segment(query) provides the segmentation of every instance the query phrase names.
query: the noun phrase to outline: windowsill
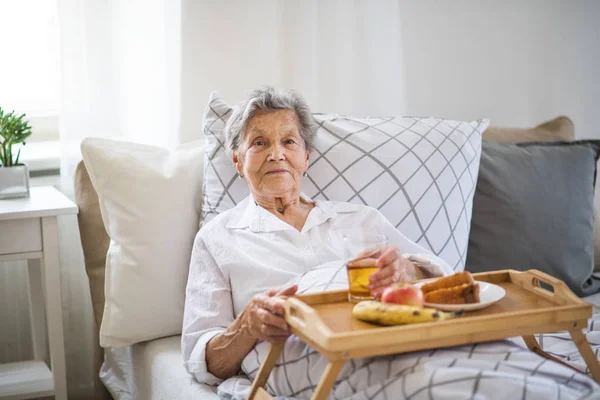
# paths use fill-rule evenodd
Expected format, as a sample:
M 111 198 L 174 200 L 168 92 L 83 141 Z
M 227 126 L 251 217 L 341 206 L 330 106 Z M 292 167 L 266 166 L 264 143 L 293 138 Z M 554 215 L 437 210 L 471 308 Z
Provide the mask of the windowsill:
M 45 141 L 43 142 L 29 142 L 24 146 L 22 147 L 20 161 L 27 164 L 29 167 L 30 172 L 36 172 L 58 170 L 60 169 L 60 141 Z

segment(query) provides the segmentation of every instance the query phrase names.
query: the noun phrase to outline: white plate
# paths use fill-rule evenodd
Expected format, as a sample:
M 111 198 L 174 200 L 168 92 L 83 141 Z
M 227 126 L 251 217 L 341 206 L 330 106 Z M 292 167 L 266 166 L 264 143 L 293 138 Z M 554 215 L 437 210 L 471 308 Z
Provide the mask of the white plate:
M 480 303 L 464 304 L 445 304 L 425 303 L 425 306 L 435 308 L 444 311 L 458 311 L 462 310 L 469 311 L 479 310 L 487 307 L 503 298 L 506 293 L 505 289 L 497 285 L 486 282 L 478 281 L 474 281 L 479 284 L 480 292 Z M 414 284 L 419 287 L 427 283 L 432 281 L 425 281 Z

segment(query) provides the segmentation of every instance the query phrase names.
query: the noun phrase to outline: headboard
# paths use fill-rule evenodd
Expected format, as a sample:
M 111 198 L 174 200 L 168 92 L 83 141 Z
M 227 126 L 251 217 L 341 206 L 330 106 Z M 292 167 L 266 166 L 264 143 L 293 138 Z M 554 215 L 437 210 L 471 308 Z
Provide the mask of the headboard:
M 85 263 L 85 267 L 89 282 L 94 315 L 99 329 L 102 319 L 105 298 L 104 291 L 104 283 L 106 256 L 109 246 L 110 239 L 105 229 L 100 210 L 98 196 L 93 186 L 83 161 L 81 161 L 76 168 L 74 185 L 75 189 L 75 201 L 79 208 L 78 221 Z
M 110 241 L 102 220 L 99 204 L 98 196 L 91 182 L 83 161 L 81 161 L 76 168 L 74 181 L 75 201 L 79 208 L 78 221 L 84 256 L 85 267 L 89 282 L 93 309 L 96 325 L 96 331 L 94 337 L 95 342 L 93 353 L 95 400 L 109 400 L 113 398 L 99 380 L 99 373 L 104 357 L 103 349 L 99 345 L 98 336 L 104 308 L 104 281 L 106 257 Z

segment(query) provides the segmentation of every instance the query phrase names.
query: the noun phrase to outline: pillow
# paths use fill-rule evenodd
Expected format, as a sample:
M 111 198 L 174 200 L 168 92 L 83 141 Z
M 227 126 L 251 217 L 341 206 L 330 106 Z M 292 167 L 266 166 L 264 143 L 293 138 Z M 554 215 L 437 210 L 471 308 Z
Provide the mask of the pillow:
M 105 302 L 99 337 L 101 347 L 118 347 L 156 338 L 181 333 L 186 282 L 193 241 L 198 228 L 203 168 L 203 146 L 198 142 L 188 144 L 172 152 L 159 147 L 101 139 L 87 139 L 82 142 L 81 148 L 84 162 L 98 196 L 102 219 L 110 240 L 110 244 L 106 259 Z
M 407 237 L 420 244 L 445 260 L 457 271 L 464 270 L 471 216 L 472 199 L 477 178 L 481 145 L 481 133 L 489 125 L 487 120 L 465 122 L 432 118 L 386 117 L 359 118 L 324 114 L 313 114 L 319 125 L 307 177 L 303 179 L 302 192 L 315 199 L 346 201 L 367 205 L 376 208 Z M 213 93 L 204 115 L 204 132 L 207 142 L 203 195 L 203 224 L 233 206 L 250 194 L 246 181 L 238 179 L 225 142 L 224 127 L 233 110 L 218 94 Z
M 547 121 L 535 127 L 526 129 L 514 128 L 509 128 L 490 126 L 483 134 L 483 139 L 489 141 L 509 143 L 538 142 L 573 141 L 575 137 L 573 122 L 567 116 L 560 116 L 552 120 Z M 595 206 L 594 217 L 594 266 L 595 271 L 600 272 L 600 222 L 599 213 Z M 600 204 L 600 201 L 595 201 L 595 204 Z M 600 194 L 596 193 L 596 197 Z
M 511 128 L 491 126 L 486 129 L 483 134 L 483 140 L 497 142 L 510 143 L 564 141 L 571 141 L 575 139 L 573 122 L 567 116 L 560 116 L 554 119 L 544 122 L 533 128 Z
M 593 234 L 594 190 L 597 160 L 600 153 L 600 141 L 587 141 L 544 143 L 503 144 L 484 141 L 479 174 L 473 205 L 473 214 L 467 261 L 467 271 L 476 272 L 510 269 L 522 270 L 537 269 L 561 279 L 579 296 L 590 295 L 600 290 L 600 280 L 592 277 L 593 269 Z

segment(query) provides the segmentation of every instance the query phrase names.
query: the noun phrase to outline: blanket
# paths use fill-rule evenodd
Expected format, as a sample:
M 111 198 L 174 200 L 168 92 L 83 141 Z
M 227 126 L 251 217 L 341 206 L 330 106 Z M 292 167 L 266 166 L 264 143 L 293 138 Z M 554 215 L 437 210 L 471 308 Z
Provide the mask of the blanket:
M 351 360 L 346 362 L 339 375 L 330 395 L 331 399 L 411 399 L 415 400 L 470 399 L 600 399 L 600 388 L 591 378 L 583 360 L 567 332 L 535 335 L 544 350 L 582 370 L 580 374 L 567 367 L 546 359 L 528 350 L 520 337 L 500 341 L 377 357 Z M 279 360 L 272 372 L 266 386 L 267 391 L 277 399 L 302 399 L 311 397 L 324 371 L 328 361 L 294 335 L 287 340 Z M 269 349 L 269 343 L 259 342 L 242 363 L 242 374 L 224 381 L 218 388 L 219 397 L 234 399 L 243 399 L 247 397 L 252 382 Z M 299 287 L 299 293 L 309 293 L 347 288 L 347 280 L 344 266 L 338 262 L 314 268 L 295 280 Z M 589 322 L 585 334 L 597 356 L 600 347 L 600 313 L 596 312 Z

